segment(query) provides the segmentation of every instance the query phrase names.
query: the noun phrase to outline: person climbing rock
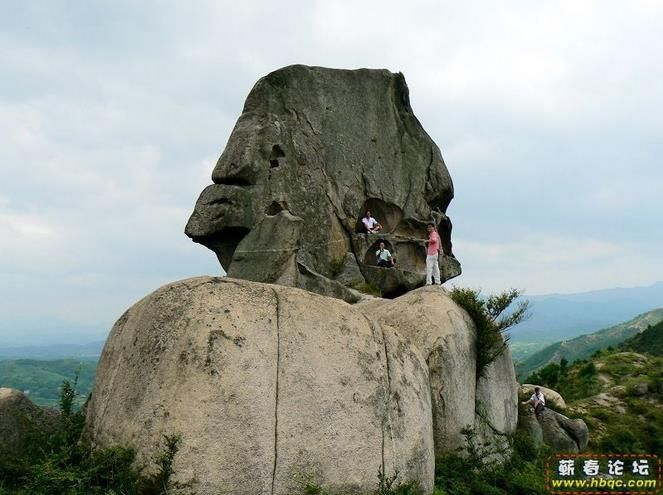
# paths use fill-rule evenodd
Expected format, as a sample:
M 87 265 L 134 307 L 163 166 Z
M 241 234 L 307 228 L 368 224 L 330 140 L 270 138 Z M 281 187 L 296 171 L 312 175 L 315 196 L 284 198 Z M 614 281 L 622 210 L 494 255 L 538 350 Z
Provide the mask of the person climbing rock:
M 371 216 L 371 212 L 367 210 L 363 218 L 362 219 L 362 223 L 367 233 L 374 233 L 378 232 L 382 230 L 382 226 L 375 218 Z
M 393 267 L 395 263 L 395 260 L 388 249 L 385 248 L 385 243 L 381 241 L 379 244 L 379 248 L 375 253 L 377 261 L 377 266 L 384 267 Z
M 429 237 L 425 242 L 427 247 L 426 268 L 426 285 L 430 285 L 433 283 L 441 285 L 440 268 L 438 259 L 440 247 L 440 238 L 432 223 L 427 226 Z
M 535 387 L 534 392 L 527 403 L 531 404 L 533 406 L 537 419 L 541 420 L 543 416 L 543 412 L 545 408 L 545 396 L 541 391 L 539 387 Z

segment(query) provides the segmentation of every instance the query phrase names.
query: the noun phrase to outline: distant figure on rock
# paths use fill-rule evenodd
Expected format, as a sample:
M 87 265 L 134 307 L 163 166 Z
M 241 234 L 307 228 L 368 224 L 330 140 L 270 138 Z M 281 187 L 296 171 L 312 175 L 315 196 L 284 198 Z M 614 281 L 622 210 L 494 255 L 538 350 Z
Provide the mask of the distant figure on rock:
M 385 248 L 385 243 L 380 241 L 379 245 L 379 249 L 375 253 L 377 261 L 377 266 L 384 267 L 393 267 L 395 263 L 395 260 L 388 249 Z
M 371 216 L 371 212 L 367 210 L 363 218 L 362 219 L 362 223 L 367 233 L 376 233 L 382 230 L 382 226 L 375 218 Z
M 427 247 L 426 268 L 426 285 L 430 285 L 433 283 L 441 285 L 440 268 L 438 259 L 440 247 L 440 238 L 435 229 L 433 224 L 428 224 L 427 229 L 428 229 L 429 237 L 425 242 Z
M 545 396 L 541 391 L 539 387 L 535 387 L 534 392 L 527 403 L 531 404 L 534 408 L 535 414 L 538 420 L 542 419 L 544 408 L 545 410 Z

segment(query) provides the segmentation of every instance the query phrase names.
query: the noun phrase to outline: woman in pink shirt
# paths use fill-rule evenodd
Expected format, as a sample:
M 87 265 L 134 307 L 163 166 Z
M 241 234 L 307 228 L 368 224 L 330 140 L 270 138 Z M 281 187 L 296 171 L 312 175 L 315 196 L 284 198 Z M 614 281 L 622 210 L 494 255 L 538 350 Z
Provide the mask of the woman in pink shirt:
M 426 242 L 427 247 L 426 268 L 426 285 L 430 285 L 433 283 L 441 285 L 440 271 L 438 258 L 440 246 L 440 238 L 437 232 L 436 232 L 433 224 L 428 224 L 427 229 L 429 234 L 429 238 Z

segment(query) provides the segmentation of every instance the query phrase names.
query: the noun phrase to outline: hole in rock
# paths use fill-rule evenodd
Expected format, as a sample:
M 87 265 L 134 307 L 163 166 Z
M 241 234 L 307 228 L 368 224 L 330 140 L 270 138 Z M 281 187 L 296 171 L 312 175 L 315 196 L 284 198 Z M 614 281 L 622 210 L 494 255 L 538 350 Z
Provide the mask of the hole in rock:
M 372 217 L 376 219 L 383 227 L 383 232 L 388 233 L 393 232 L 396 227 L 400 222 L 403 216 L 402 210 L 393 203 L 389 203 L 377 198 L 369 198 L 364 204 L 357 221 L 355 231 L 359 233 L 365 232 L 362 220 L 367 211 L 370 211 Z
M 406 288 L 402 286 L 399 286 L 391 290 L 383 292 L 382 297 L 388 299 L 393 299 L 401 296 L 408 292 Z
M 398 258 L 392 244 L 388 241 L 380 239 L 373 243 L 366 253 L 365 252 L 363 263 L 369 265 L 373 266 L 377 266 L 377 261 L 376 252 L 379 248 L 380 242 L 384 242 L 386 248 L 391 254 L 399 262 Z
M 284 210 L 288 210 L 288 206 L 286 201 L 272 201 L 270 205 L 265 209 L 265 214 L 269 216 L 275 215 Z
M 216 184 L 230 185 L 241 186 L 250 186 L 254 184 L 243 178 L 237 177 L 223 177 L 215 181 Z
M 284 158 L 285 154 L 279 145 L 273 145 L 269 160 L 270 164 L 270 168 L 275 168 L 280 165 L 279 160 L 280 158 Z

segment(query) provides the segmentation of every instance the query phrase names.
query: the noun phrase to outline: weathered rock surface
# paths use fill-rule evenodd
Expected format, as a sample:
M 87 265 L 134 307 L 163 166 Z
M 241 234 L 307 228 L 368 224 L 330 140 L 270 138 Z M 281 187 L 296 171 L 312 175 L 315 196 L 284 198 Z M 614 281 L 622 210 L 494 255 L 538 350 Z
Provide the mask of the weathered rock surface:
M 518 423 L 518 384 L 509 347 L 492 362 L 488 365 L 483 375 L 477 379 L 475 430 L 478 434 L 480 440 L 491 445 L 493 453 L 487 462 L 500 462 L 506 459 L 510 454 L 510 446 L 508 437 L 516 431 Z
M 356 300 L 356 294 L 343 288 L 357 285 L 356 271 L 348 278 L 334 272 L 350 252 L 357 263 L 363 282 L 386 285 L 378 287 L 387 295 L 397 295 L 424 283 L 426 222 L 438 225 L 444 253 L 439 259 L 444 279 L 460 275 L 460 264 L 451 255 L 451 220 L 444 214 L 453 196 L 453 185 L 439 150 L 413 114 L 404 77 L 385 70 L 343 70 L 295 65 L 277 70 L 259 80 L 250 92 L 241 115 L 211 176 L 214 183 L 203 190 L 185 229 L 187 236 L 213 250 L 230 277 L 304 288 L 350 301 Z M 396 268 L 374 268 L 374 253 L 380 240 L 384 240 L 397 259 Z M 367 209 L 385 228 L 380 234 L 359 234 L 360 218 Z
M 297 475 L 306 476 L 332 490 L 366 493 L 375 489 L 378 467 L 389 475 L 398 471 L 404 479 L 415 480 L 426 493 L 433 489 L 434 463 L 431 409 L 426 362 L 415 349 L 407 347 L 397 332 L 385 332 L 378 324 L 343 301 L 290 288 L 222 278 L 199 277 L 165 286 L 131 307 L 114 326 L 100 360 L 95 388 L 89 405 L 87 430 L 97 445 L 134 444 L 143 463 L 151 460 L 163 434 L 182 433 L 182 448 L 175 458 L 174 471 L 179 493 L 295 494 Z
M 531 397 L 534 392 L 535 387 L 539 387 L 545 398 L 546 404 L 552 405 L 557 408 L 566 408 L 566 404 L 562 396 L 557 392 L 549 388 L 537 385 L 529 384 L 522 384 L 520 387 L 520 397 L 523 401 L 527 400 Z
M 440 288 L 424 287 L 393 300 L 378 299 L 353 305 L 293 288 L 218 277 L 199 277 L 164 286 L 131 307 L 114 326 L 101 357 L 95 388 L 88 408 L 87 431 L 97 445 L 134 444 L 143 463 L 153 458 L 162 434 L 182 433 L 183 442 L 174 464 L 178 493 L 288 494 L 296 492 L 296 476 L 308 477 L 335 493 L 371 493 L 375 488 L 379 466 L 388 476 L 398 471 L 402 480 L 414 480 L 427 494 L 432 491 L 435 453 L 449 452 L 466 445 L 461 429 L 477 424 L 476 403 L 490 401 L 484 414 L 502 434 L 514 432 L 513 418 L 517 411 L 513 372 L 501 362 L 476 385 L 475 330 L 467 315 Z
M 588 429 L 584 421 L 580 419 L 571 419 L 546 407 L 540 423 L 542 428 L 544 442 L 555 450 L 562 452 L 578 452 L 586 447 L 588 442 Z
M 54 410 L 42 408 L 34 404 L 20 391 L 9 388 L 0 388 L 0 455 L 7 453 L 14 453 L 22 448 L 27 436 L 31 430 L 41 431 L 51 429 L 55 426 L 59 414 Z
M 518 430 L 524 434 L 530 436 L 533 440 L 536 447 L 539 448 L 543 445 L 543 432 L 540 424 L 534 412 L 533 408 L 527 407 L 523 408 L 522 412 L 518 419 Z
M 507 436 L 515 431 L 517 424 L 517 384 L 510 354 L 501 355 L 491 366 L 486 376 L 477 380 L 475 347 L 476 333 L 472 321 L 441 289 L 433 287 L 425 287 L 390 301 L 381 299 L 359 303 L 362 310 L 374 314 L 385 328 L 393 328 L 421 353 L 428 365 L 429 370 L 436 454 L 449 452 L 466 446 L 466 439 L 461 430 L 474 427 L 478 432 L 477 440 L 483 443 L 497 441 L 503 447 Z
M 588 442 L 588 428 L 582 419 L 570 419 L 546 406 L 542 419 L 537 419 L 533 409 L 530 405 L 522 404 L 525 411 L 518 419 L 518 428 L 532 436 L 539 447 L 543 442 L 557 452 L 577 452 L 585 448 Z M 524 384 L 519 387 L 519 399 L 524 402 L 528 401 L 534 392 L 534 388 L 538 386 L 544 395 L 547 405 L 557 408 L 566 408 L 566 404 L 562 396 L 554 390 L 538 385 Z
M 525 413 L 520 416 L 518 425 L 518 429 L 532 436 L 537 445 L 546 444 L 556 452 L 571 453 L 576 453 L 587 447 L 589 436 L 588 428 L 583 420 L 579 419 L 571 419 L 548 408 L 545 408 L 541 419 L 537 419 L 531 407 L 528 407 Z

